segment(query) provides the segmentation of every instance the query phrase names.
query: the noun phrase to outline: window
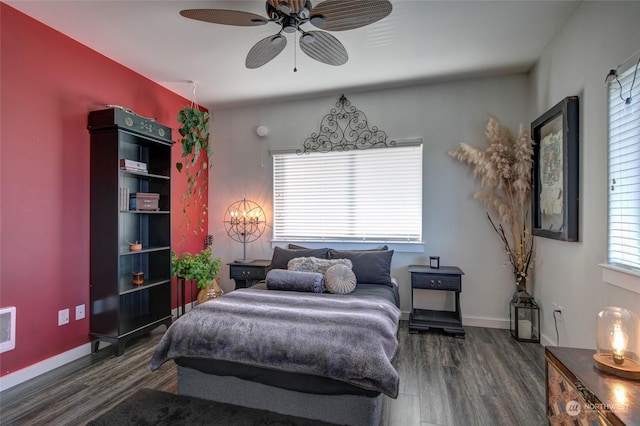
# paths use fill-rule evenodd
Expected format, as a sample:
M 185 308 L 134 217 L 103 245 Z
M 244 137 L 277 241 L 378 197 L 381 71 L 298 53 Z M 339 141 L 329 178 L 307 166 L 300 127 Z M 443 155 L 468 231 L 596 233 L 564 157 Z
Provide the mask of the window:
M 274 240 L 286 241 L 421 242 L 422 223 L 422 143 L 399 143 L 396 147 L 309 154 L 299 155 L 295 153 L 274 153 Z
M 637 63 L 633 63 L 632 67 L 626 70 L 618 70 L 618 78 L 609 85 L 608 108 L 609 138 L 608 144 L 609 174 L 608 228 L 608 263 L 640 271 L 640 85 L 636 78 Z M 625 102 L 628 98 L 633 100 L 629 103 Z

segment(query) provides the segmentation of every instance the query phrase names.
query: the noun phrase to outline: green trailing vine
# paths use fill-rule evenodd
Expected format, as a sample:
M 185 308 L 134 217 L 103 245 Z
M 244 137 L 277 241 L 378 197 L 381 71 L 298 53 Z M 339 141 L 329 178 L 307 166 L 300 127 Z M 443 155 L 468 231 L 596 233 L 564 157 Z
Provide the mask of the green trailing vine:
M 202 151 L 209 155 L 209 113 L 205 112 L 193 107 L 185 107 L 179 113 L 177 120 L 183 125 L 178 131 L 182 137 L 181 141 L 182 147 L 182 157 L 189 160 L 183 163 L 179 162 L 175 165 L 180 173 L 185 168 L 193 167 L 197 162 Z
M 192 106 L 183 108 L 178 115 L 177 120 L 181 125 L 178 131 L 181 136 L 182 154 L 182 160 L 176 163 L 177 172 L 185 172 L 187 179 L 187 186 L 181 198 L 184 232 L 191 227 L 188 211 L 194 201 L 202 209 L 194 234 L 203 233 L 208 209 L 207 205 L 203 201 L 207 193 L 208 184 L 206 179 L 202 179 L 204 172 L 209 166 L 209 160 L 211 153 L 209 141 L 209 124 L 210 116 L 208 112 L 202 111 L 196 107 Z M 206 160 L 202 162 L 201 167 L 197 167 L 198 160 L 202 154 L 206 155 Z M 187 238 L 183 235 L 183 241 Z
M 196 280 L 196 286 L 200 289 L 206 289 L 219 272 L 222 262 L 220 257 L 213 258 L 211 246 L 194 255 L 187 252 L 180 256 L 172 251 L 171 255 L 172 265 L 172 274 L 187 281 Z

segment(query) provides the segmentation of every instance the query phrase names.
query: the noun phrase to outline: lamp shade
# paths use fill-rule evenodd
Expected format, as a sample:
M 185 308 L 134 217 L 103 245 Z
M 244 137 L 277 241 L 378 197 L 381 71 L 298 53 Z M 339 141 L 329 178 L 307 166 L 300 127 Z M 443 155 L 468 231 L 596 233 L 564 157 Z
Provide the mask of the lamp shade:
M 596 336 L 597 350 L 594 358 L 596 367 L 608 373 L 631 379 L 640 379 L 640 319 L 632 312 L 626 309 L 618 307 L 608 307 L 598 313 L 596 324 Z

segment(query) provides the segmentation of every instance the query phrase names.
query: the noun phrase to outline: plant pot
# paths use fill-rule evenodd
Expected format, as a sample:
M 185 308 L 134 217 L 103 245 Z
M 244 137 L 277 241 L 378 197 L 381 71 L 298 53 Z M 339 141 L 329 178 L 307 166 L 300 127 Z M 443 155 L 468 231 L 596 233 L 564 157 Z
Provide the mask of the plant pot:
M 144 284 L 144 272 L 133 272 L 132 275 L 132 283 L 135 285 L 140 285 Z
M 221 297 L 225 293 L 219 286 L 216 279 L 213 279 L 211 283 L 205 288 L 200 290 L 197 299 L 199 303 L 203 303 L 210 300 Z

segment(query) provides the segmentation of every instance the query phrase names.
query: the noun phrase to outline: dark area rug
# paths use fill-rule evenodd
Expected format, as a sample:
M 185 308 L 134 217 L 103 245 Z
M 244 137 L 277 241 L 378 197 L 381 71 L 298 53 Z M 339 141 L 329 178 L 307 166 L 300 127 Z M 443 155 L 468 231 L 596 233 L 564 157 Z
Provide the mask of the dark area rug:
M 134 425 L 138 426 L 157 425 L 231 425 L 235 426 L 272 425 L 313 426 L 330 424 L 322 422 L 274 413 L 267 411 L 203 400 L 149 389 L 139 389 L 133 396 L 122 402 L 106 413 L 87 424 L 93 426 Z

